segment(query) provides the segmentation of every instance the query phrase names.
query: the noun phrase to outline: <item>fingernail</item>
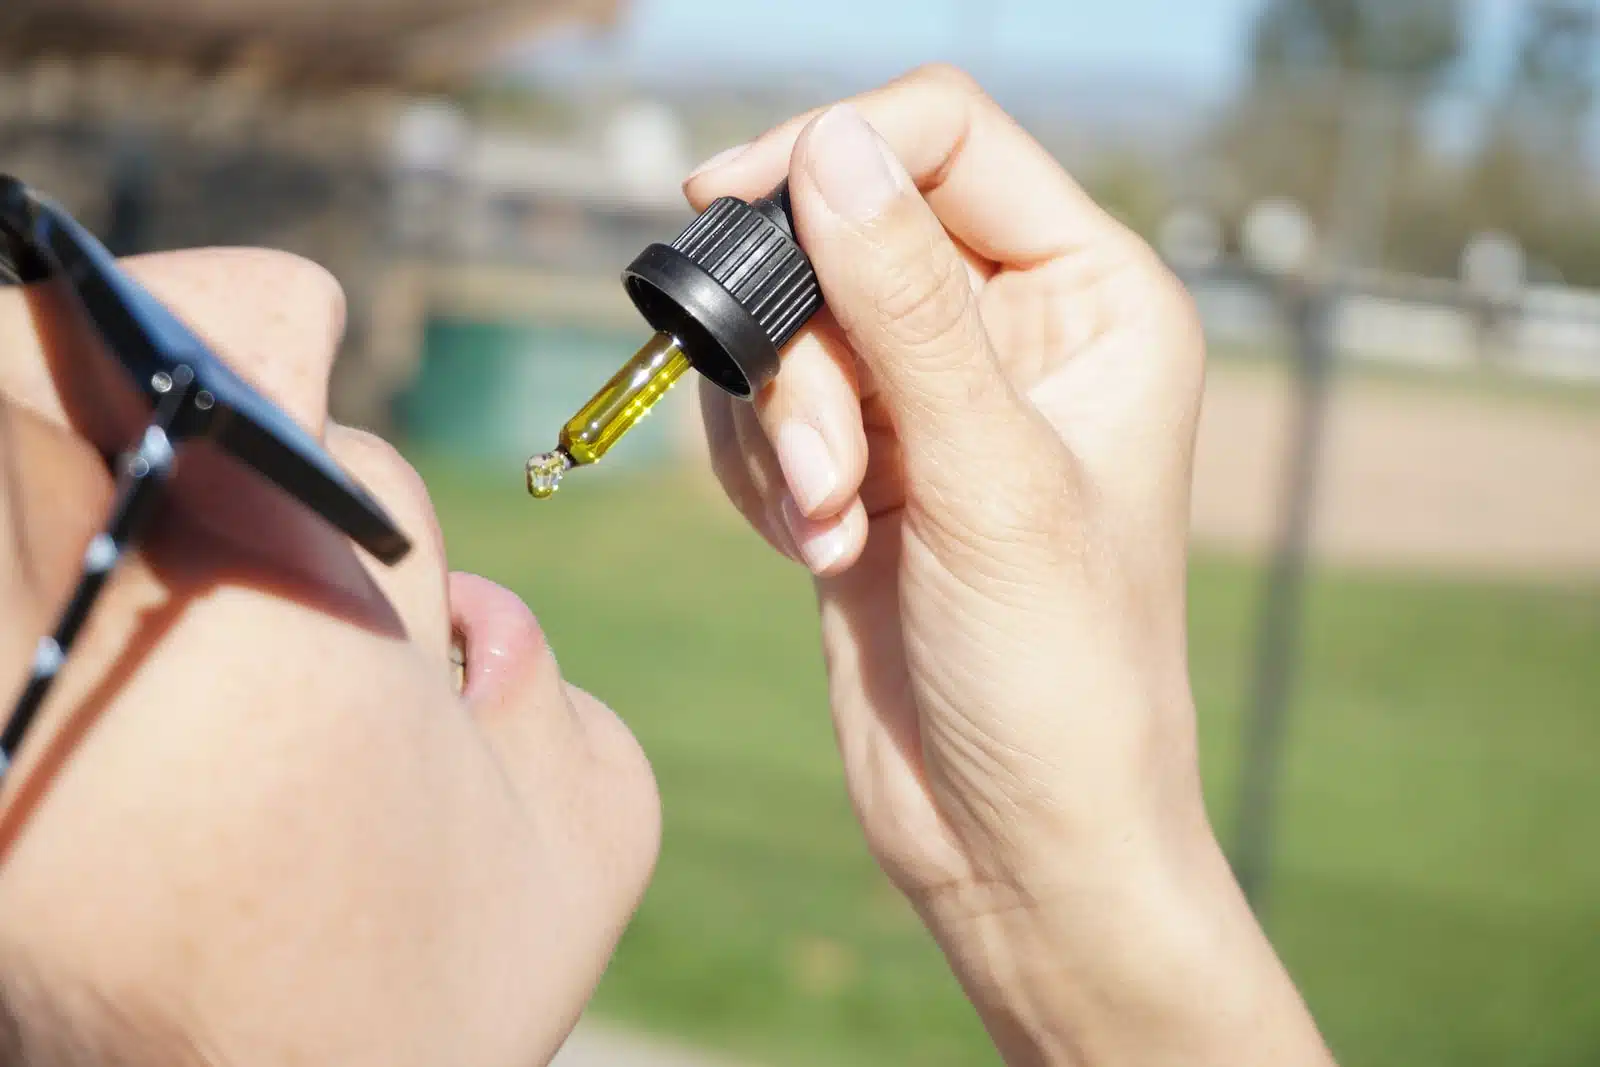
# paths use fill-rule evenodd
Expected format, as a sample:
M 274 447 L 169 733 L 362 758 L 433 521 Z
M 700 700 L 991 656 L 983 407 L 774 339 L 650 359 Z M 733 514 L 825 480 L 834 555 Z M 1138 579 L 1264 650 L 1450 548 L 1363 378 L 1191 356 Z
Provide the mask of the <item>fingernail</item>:
M 865 222 L 875 217 L 911 184 L 904 168 L 852 105 L 840 104 L 828 111 L 814 126 L 808 146 L 808 168 L 823 198 L 836 213 L 849 220 Z
M 844 557 L 849 547 L 849 532 L 846 523 L 839 521 L 823 524 L 813 523 L 802 514 L 794 501 L 786 496 L 782 505 L 784 518 L 806 564 L 812 572 L 820 574 L 828 570 Z
M 779 460 L 787 481 L 802 511 L 808 514 L 823 504 L 837 486 L 838 476 L 834 462 L 826 442 L 816 428 L 804 421 L 793 420 L 782 423 L 777 434 L 776 446 Z
M 746 143 L 723 150 L 702 163 L 691 172 L 685 180 L 687 182 L 731 162 L 743 154 L 750 146 Z

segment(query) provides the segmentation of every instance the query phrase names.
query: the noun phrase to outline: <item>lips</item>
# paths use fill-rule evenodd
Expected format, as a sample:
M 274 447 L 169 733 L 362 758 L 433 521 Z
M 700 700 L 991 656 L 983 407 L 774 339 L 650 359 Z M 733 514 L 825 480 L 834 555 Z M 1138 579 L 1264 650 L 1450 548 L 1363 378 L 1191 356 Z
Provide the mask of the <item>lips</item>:
M 522 599 L 510 591 L 477 575 L 453 571 L 449 576 L 449 594 L 453 626 L 460 636 L 465 662 L 463 699 L 476 700 L 493 693 L 511 678 L 527 678 L 537 658 L 545 653 L 545 638 L 535 616 Z

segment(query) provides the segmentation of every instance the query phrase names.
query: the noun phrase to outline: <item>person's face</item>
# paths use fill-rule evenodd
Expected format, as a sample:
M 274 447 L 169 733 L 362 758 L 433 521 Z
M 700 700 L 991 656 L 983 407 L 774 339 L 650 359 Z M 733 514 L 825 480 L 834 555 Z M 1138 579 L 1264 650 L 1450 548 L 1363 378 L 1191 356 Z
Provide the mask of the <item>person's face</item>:
M 648 765 L 627 729 L 593 698 L 565 684 L 533 618 L 517 598 L 480 578 L 447 574 L 444 546 L 424 488 L 411 468 L 378 439 L 325 423 L 326 385 L 344 314 L 339 290 L 323 271 L 276 253 L 209 252 L 147 257 L 128 269 L 214 346 L 217 354 L 309 428 L 392 512 L 415 546 L 398 568 L 379 566 L 302 508 L 214 455 L 185 460 L 175 498 L 142 553 L 126 561 L 109 587 L 4 786 L 0 820 L 0 943 L 51 981 L 78 984 L 102 1001 L 156 1013 L 225 1063 L 524 1066 L 552 1056 L 581 1011 L 647 881 L 659 841 L 659 805 Z M 0 289 L 0 710 L 16 699 L 37 639 L 51 628 L 110 503 L 111 480 L 80 423 L 68 376 L 95 355 L 57 302 Z M 453 637 L 465 650 L 464 690 L 452 662 Z

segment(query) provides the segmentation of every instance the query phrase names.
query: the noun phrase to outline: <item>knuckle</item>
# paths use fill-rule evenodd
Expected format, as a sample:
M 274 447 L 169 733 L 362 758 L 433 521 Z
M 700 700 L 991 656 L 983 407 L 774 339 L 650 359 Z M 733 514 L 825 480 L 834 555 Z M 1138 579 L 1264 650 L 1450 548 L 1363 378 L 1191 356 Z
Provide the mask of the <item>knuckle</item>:
M 1033 462 L 1018 464 L 1005 475 L 974 489 L 960 507 L 926 508 L 927 519 L 948 552 L 960 553 L 973 573 L 984 575 L 989 585 L 996 589 L 1014 585 L 1018 595 L 1026 597 L 1040 575 L 1076 569 L 1082 562 L 1086 548 L 1086 521 L 1093 506 L 1089 489 L 1072 462 L 1066 447 L 1058 443 L 1032 449 Z
M 1197 302 L 1191 291 L 1174 280 L 1174 288 L 1172 297 L 1174 326 L 1181 343 L 1175 346 L 1176 350 L 1187 355 L 1189 361 L 1197 365 L 1204 365 L 1206 358 L 1206 347 L 1204 340 L 1205 327 Z
M 962 326 L 972 307 L 972 288 L 963 264 L 951 249 L 940 249 L 931 242 L 911 242 L 903 249 L 890 251 L 884 258 L 875 303 L 876 310 L 892 339 L 902 345 L 918 349 L 941 345 L 962 334 Z
M 1185 321 L 1198 321 L 1198 312 L 1190 290 L 1152 247 L 1145 243 L 1135 268 L 1144 288 L 1156 297 L 1163 309 Z
M 1204 324 L 1193 293 L 1151 247 L 1141 241 L 1131 241 L 1116 266 L 1116 284 L 1108 289 L 1107 311 L 1118 322 L 1138 328 L 1149 339 L 1152 356 L 1163 372 L 1177 371 L 1187 374 L 1203 370 L 1205 361 Z
M 1152 295 L 1151 304 L 1160 316 L 1161 329 L 1168 343 L 1161 346 L 1167 357 L 1187 367 L 1200 369 L 1205 363 L 1204 325 L 1197 302 L 1192 292 L 1152 250 L 1145 261 L 1142 287 Z
M 984 91 L 975 77 L 963 68 L 947 61 L 932 61 L 916 67 L 906 79 L 909 83 L 928 87 L 938 91 L 950 93 L 964 97 L 983 97 Z

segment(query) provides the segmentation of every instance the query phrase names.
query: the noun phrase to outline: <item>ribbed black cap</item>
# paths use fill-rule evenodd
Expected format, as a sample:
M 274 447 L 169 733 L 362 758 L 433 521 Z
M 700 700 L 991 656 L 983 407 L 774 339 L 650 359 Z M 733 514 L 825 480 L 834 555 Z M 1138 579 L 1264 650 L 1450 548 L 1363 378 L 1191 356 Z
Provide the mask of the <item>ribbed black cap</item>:
M 824 303 L 814 270 L 796 240 L 786 181 L 766 197 L 749 204 L 732 197 L 716 200 L 670 244 L 650 244 L 623 273 L 624 287 L 640 312 L 655 330 L 674 335 L 697 370 L 732 395 L 748 400 L 777 374 L 780 351 Z

